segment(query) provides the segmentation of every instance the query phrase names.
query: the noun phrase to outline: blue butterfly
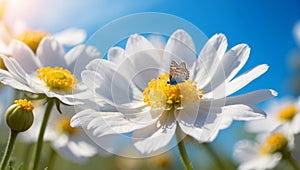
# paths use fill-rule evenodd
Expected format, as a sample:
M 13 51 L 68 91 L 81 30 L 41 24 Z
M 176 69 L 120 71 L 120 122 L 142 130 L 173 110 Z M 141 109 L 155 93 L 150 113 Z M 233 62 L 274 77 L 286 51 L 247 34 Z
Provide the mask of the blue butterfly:
M 176 84 L 184 82 L 189 79 L 189 73 L 187 69 L 186 64 L 187 63 L 183 62 L 179 64 L 176 61 L 172 60 L 170 67 L 170 72 L 169 76 L 170 80 L 168 83 L 172 85 L 176 85 Z

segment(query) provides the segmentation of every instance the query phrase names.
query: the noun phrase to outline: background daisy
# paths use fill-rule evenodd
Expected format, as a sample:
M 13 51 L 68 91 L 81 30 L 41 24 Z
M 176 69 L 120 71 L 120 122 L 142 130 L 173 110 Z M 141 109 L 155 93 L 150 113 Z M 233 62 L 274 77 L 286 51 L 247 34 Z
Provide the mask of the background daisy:
M 256 170 L 268 169 L 272 169 L 276 167 L 280 162 L 282 160 L 287 158 L 285 154 L 291 151 L 294 147 L 294 136 L 286 134 L 279 131 L 272 133 L 261 134 L 257 136 L 256 142 L 248 140 L 242 140 L 236 143 L 233 154 L 234 159 L 240 163 L 238 169 L 245 170 L 255 169 Z
M 290 97 L 284 97 L 286 98 L 276 99 L 269 102 L 266 108 L 266 112 L 268 113 L 267 119 L 250 122 L 247 122 L 246 126 L 246 130 L 253 132 L 259 133 L 260 132 L 270 132 L 276 128 L 280 126 L 281 126 L 286 133 L 295 134 L 296 134 L 300 132 L 300 103 L 299 99 L 294 99 Z
M 12 51 L 12 57 L 1 56 L 8 70 L 0 70 L 0 81 L 4 84 L 9 85 L 16 89 L 22 90 L 36 94 L 44 94 L 50 98 L 56 97 L 62 102 L 68 104 L 73 104 L 70 98 L 72 96 L 72 92 L 75 94 L 81 92 L 79 87 L 78 80 L 80 83 L 80 70 L 84 70 L 84 62 L 88 63 L 91 59 L 99 58 L 100 54 L 97 49 L 89 46 L 80 45 L 75 47 L 65 54 L 63 46 L 53 38 L 44 38 L 37 48 L 36 56 L 30 49 L 30 48 L 23 43 L 15 40 L 11 43 L 8 49 Z M 77 66 L 77 72 L 73 73 L 74 68 L 77 57 L 83 57 L 87 59 L 81 63 L 83 67 Z

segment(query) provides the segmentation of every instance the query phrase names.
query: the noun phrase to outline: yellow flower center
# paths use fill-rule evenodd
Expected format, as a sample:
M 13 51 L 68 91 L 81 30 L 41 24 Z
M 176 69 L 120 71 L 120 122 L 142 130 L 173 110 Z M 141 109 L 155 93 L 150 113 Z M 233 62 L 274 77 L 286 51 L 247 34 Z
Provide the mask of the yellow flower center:
M 73 135 L 77 133 L 78 132 L 78 128 L 74 128 L 70 126 L 70 123 L 71 117 L 66 116 L 66 117 L 61 118 L 57 123 L 57 126 L 59 130 L 63 133 L 67 133 L 69 135 Z
M 50 89 L 50 90 L 66 92 L 71 92 L 73 88 L 77 83 L 78 82 L 75 76 L 69 70 L 58 67 L 50 68 L 52 67 L 45 67 L 47 68 L 42 68 L 38 70 L 37 71 L 38 77 L 45 82 L 45 83 Z
M 26 31 L 26 32 L 16 37 L 16 39 L 21 41 L 23 42 L 31 48 L 34 53 L 35 53 L 39 44 L 43 38 L 49 35 L 48 33 L 36 31 Z
M 34 107 L 31 101 L 29 101 L 25 99 L 18 99 L 20 100 L 15 100 L 14 103 L 21 107 L 23 109 L 27 111 L 31 111 L 35 108 Z
M 297 113 L 298 111 L 295 105 L 291 105 L 286 107 L 280 111 L 278 116 L 280 120 L 287 121 L 291 121 Z
M 266 141 L 262 144 L 260 149 L 263 154 L 271 154 L 282 151 L 285 149 L 288 143 L 288 141 L 284 134 L 280 133 L 276 133 L 268 137 Z
M 197 101 L 201 98 L 202 98 L 204 93 L 201 89 L 197 88 L 197 83 L 190 80 L 185 81 L 185 82 L 173 85 L 172 85 L 168 83 L 169 79 L 169 73 L 168 75 L 167 73 L 163 75 L 159 75 L 157 79 L 153 79 L 148 83 L 148 87 L 144 90 L 143 94 L 144 102 L 146 103 L 153 108 L 163 108 L 167 110 L 169 110 L 173 108 L 178 109 L 182 109 L 185 104 L 188 104 L 193 103 Z

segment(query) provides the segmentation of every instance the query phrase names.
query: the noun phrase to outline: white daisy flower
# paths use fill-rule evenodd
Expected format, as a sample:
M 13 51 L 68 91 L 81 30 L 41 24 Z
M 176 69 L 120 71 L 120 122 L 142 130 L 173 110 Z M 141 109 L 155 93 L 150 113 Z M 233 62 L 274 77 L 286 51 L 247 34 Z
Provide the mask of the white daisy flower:
M 268 66 L 264 64 L 256 67 L 248 72 L 233 79 L 246 62 L 249 56 L 250 50 L 246 44 L 240 44 L 225 53 L 227 46 L 226 37 L 222 34 L 216 34 L 205 44 L 197 59 L 193 41 L 189 34 L 182 30 L 176 30 L 166 43 L 163 53 L 152 45 L 145 37 L 138 35 L 132 35 L 128 40 L 125 49 L 114 47 L 108 52 L 108 60 L 98 59 L 91 62 L 82 73 L 83 82 L 94 92 L 94 104 L 101 100 L 107 102 L 104 109 L 100 104 L 98 110 L 87 109 L 76 114 L 71 121 L 72 127 L 81 126 L 98 138 L 113 134 L 120 134 L 131 133 L 135 147 L 144 154 L 153 153 L 168 145 L 173 138 L 177 127 L 184 133 L 191 136 L 200 142 L 209 142 L 215 139 L 220 129 L 228 127 L 233 120 L 252 120 L 264 118 L 266 113 L 253 105 L 276 95 L 274 90 L 260 90 L 233 97 L 227 97 L 240 89 L 267 71 Z
M 264 132 L 270 132 L 280 126 L 285 132 L 285 133 L 294 134 L 298 134 L 300 131 L 300 97 L 296 100 L 291 98 L 285 97 L 287 98 L 275 99 L 269 102 L 266 108 L 266 113 L 268 113 L 268 117 L 266 119 L 257 121 L 247 122 L 246 127 L 247 130 L 251 132 L 259 133 Z
M 93 59 L 101 57 L 99 51 L 93 47 L 81 45 L 75 47 L 65 54 L 64 47 L 53 38 L 49 37 L 43 39 L 39 45 L 36 54 L 26 45 L 20 41 L 14 40 L 11 42 L 8 48 L 14 57 L 7 57 L 2 55 L 7 71 L 0 69 L 0 81 L 4 84 L 8 85 L 16 89 L 22 90 L 36 94 L 43 94 L 50 98 L 57 98 L 63 103 L 71 105 L 75 103 L 72 99 L 73 96 L 83 91 L 78 83 L 80 80 L 80 73 L 86 63 Z M 77 65 L 77 72 L 71 73 L 74 69 L 76 60 L 79 57 L 83 58 L 86 60 L 81 62 L 82 65 Z
M 236 143 L 234 150 L 233 156 L 235 160 L 239 162 L 239 166 L 238 169 L 243 170 L 262 170 L 275 168 L 288 152 L 293 149 L 294 145 L 294 140 L 293 135 L 288 135 L 279 131 L 269 134 L 262 134 L 257 137 L 257 141 L 255 142 L 247 140 L 242 140 Z
M 74 108 L 69 106 L 61 106 L 62 114 L 58 113 L 57 109 L 53 109 L 49 119 L 44 136 L 44 141 L 50 141 L 53 149 L 60 155 L 69 160 L 79 163 L 83 163 L 87 161 L 91 157 L 96 155 L 99 151 L 95 144 L 89 139 L 81 128 L 74 128 L 70 126 L 70 121 L 71 117 L 75 114 Z M 39 131 L 45 110 L 45 106 L 44 105 L 37 107 L 33 110 L 34 116 L 34 122 L 30 128 L 26 131 L 20 134 L 21 140 L 27 143 L 32 143 L 36 142 L 39 134 Z

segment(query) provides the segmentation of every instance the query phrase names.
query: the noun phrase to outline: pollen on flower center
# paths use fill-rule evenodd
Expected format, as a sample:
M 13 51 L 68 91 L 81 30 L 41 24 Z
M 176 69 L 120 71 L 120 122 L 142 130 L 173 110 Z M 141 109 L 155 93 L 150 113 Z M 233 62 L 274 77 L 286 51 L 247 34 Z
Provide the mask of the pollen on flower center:
M 169 110 L 173 108 L 178 109 L 182 109 L 185 103 L 186 104 L 193 103 L 199 100 L 203 96 L 204 92 L 198 88 L 196 87 L 197 83 L 190 80 L 188 80 L 184 82 L 178 84 L 172 85 L 168 83 L 169 79 L 169 74 L 165 73 L 167 74 L 161 75 L 159 75 L 157 79 L 153 79 L 148 83 L 148 87 L 144 90 L 143 94 L 144 102 L 146 103 L 153 108 L 163 108 L 167 110 Z
M 66 117 L 68 116 L 64 117 L 58 120 L 57 125 L 58 129 L 63 133 L 67 133 L 69 135 L 73 135 L 77 133 L 78 132 L 78 128 L 71 127 L 70 124 L 71 117 Z
M 30 47 L 33 51 L 34 52 L 36 52 L 37 48 L 39 44 L 43 38 L 49 35 L 48 33 L 36 31 L 27 31 L 22 34 L 16 37 L 16 39 L 21 41 L 23 42 Z
M 292 105 L 288 106 L 283 109 L 279 112 L 278 117 L 280 120 L 287 121 L 291 121 L 297 113 L 297 109 L 296 106 Z
M 266 141 L 262 144 L 260 149 L 262 153 L 267 154 L 271 154 L 282 151 L 285 149 L 288 143 L 288 141 L 284 134 L 280 133 L 276 133 L 268 137 Z
M 37 71 L 38 77 L 45 82 L 45 83 L 50 89 L 51 90 L 57 91 L 70 92 L 77 83 L 78 82 L 75 76 L 68 70 L 64 69 L 60 67 L 55 67 L 53 68 L 49 67 L 45 67 L 47 68 L 42 68 L 38 70 Z
M 29 101 L 25 99 L 18 99 L 20 100 L 15 100 L 14 103 L 21 107 L 23 109 L 27 111 L 31 111 L 35 108 L 34 107 L 31 101 Z

